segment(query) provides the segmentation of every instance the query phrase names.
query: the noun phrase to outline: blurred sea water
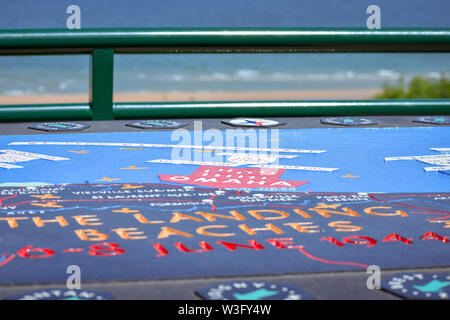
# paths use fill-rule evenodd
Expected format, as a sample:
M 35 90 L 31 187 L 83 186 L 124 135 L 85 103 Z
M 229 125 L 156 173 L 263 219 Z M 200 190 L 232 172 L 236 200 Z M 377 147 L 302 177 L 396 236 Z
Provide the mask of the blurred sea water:
M 382 27 L 414 27 L 419 28 L 450 27 L 450 0 L 373 0 L 346 0 L 345 2 L 332 0 L 283 0 L 279 1 L 259 0 L 172 0 L 164 1 L 130 0 L 100 0 L 92 1 L 40 0 L 39 4 L 30 0 L 12 1 L 0 0 L 0 29 L 66 28 L 66 7 L 75 3 L 81 7 L 81 28 L 140 27 L 352 27 L 365 28 L 367 19 L 366 8 L 371 4 L 378 4 L 381 9 Z M 193 54 L 173 55 L 156 54 L 152 55 L 115 55 L 115 90 L 122 92 L 140 92 L 153 91 L 166 92 L 189 91 L 246 91 L 340 89 L 354 89 L 379 88 L 386 82 L 395 83 L 401 76 L 406 81 L 417 75 L 429 78 L 438 78 L 443 74 L 450 76 L 450 54 L 226 54 Z M 89 56 L 32 56 L 0 57 L 0 95 L 13 95 L 83 93 L 88 92 Z

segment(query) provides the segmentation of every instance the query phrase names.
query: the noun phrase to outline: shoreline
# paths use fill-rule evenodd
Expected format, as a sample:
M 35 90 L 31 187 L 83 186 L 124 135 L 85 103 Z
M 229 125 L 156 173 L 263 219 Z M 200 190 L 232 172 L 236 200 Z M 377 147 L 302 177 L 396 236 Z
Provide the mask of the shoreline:
M 211 101 L 234 101 L 257 100 L 347 100 L 370 99 L 376 94 L 382 91 L 379 89 L 350 89 L 338 90 L 333 90 L 276 91 L 218 91 L 174 92 L 120 92 L 114 94 L 114 102 L 156 102 Z M 73 103 L 87 103 L 89 99 L 88 93 L 84 94 L 65 94 L 43 95 L 0 95 L 0 105 L 29 104 Z

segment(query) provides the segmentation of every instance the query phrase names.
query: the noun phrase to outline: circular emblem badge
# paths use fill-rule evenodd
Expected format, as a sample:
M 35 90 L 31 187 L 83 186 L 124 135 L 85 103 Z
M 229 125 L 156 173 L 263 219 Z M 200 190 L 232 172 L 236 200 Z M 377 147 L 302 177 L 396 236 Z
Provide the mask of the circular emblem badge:
M 76 289 L 70 289 L 50 288 L 26 293 L 19 296 L 12 297 L 8 297 L 7 300 L 113 300 L 115 299 L 111 294 L 93 291 L 88 290 Z
M 233 281 L 209 287 L 196 291 L 197 294 L 203 298 L 209 300 L 313 300 L 315 298 L 297 288 L 288 285 L 255 281 Z
M 143 129 L 176 129 L 181 128 L 187 126 L 187 123 L 177 121 L 169 120 L 137 120 L 139 121 L 134 121 L 126 124 L 126 126 L 128 126 Z
M 413 121 L 416 122 L 426 123 L 433 124 L 441 125 L 450 124 L 450 117 L 446 116 L 418 116 L 420 117 L 415 117 Z
M 369 119 L 365 118 L 351 117 L 337 117 L 333 118 L 325 118 L 321 119 L 321 123 L 324 124 L 352 126 L 376 125 L 377 123 L 376 121 Z
M 238 119 L 227 120 L 223 120 L 222 123 L 232 126 L 239 127 L 258 127 L 265 128 L 283 125 L 286 123 L 281 123 L 277 121 L 273 120 L 266 119 L 244 118 L 236 118 Z
M 90 125 L 78 123 L 68 122 L 49 122 L 45 123 L 41 123 L 33 124 L 27 127 L 30 129 L 45 131 L 49 132 L 64 131 L 81 131 L 85 129 L 90 127 Z
M 386 282 L 382 284 L 383 289 L 408 299 L 449 299 L 450 291 L 450 274 L 415 273 L 409 273 L 407 274 L 398 274 L 390 278 Z

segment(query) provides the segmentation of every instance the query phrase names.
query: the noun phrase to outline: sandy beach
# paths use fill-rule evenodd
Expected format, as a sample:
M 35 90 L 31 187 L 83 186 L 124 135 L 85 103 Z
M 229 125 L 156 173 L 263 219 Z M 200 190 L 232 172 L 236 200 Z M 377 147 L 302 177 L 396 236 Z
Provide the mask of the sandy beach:
M 353 90 L 320 90 L 298 91 L 245 91 L 223 92 L 219 91 L 215 92 L 142 92 L 114 93 L 114 102 L 168 102 L 191 101 L 236 101 L 259 100 L 311 100 L 370 99 L 381 89 L 355 89 Z M 23 104 L 40 104 L 63 103 L 84 103 L 89 101 L 88 94 L 59 94 L 55 95 L 24 95 L 20 96 L 8 95 L 0 95 L 0 105 Z

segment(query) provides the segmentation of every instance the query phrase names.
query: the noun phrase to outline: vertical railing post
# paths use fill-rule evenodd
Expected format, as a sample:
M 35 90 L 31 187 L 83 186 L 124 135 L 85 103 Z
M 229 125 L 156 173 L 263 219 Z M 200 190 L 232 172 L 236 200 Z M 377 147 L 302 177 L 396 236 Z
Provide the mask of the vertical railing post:
M 90 71 L 90 89 L 89 87 L 92 118 L 94 120 L 114 120 L 113 109 L 113 93 L 114 61 L 114 50 L 110 49 L 96 49 L 91 52 Z

